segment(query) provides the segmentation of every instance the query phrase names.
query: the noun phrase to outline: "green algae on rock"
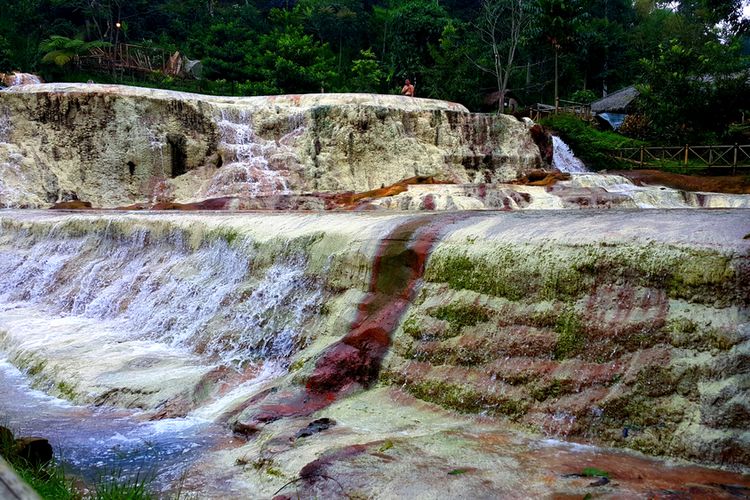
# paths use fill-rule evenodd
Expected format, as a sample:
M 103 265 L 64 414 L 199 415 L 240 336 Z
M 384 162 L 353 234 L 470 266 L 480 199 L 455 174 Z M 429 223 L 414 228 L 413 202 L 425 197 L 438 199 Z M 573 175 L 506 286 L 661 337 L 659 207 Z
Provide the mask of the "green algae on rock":
M 315 494 L 332 493 L 320 476 L 335 473 L 351 493 L 385 496 L 351 467 L 367 466 L 375 477 L 400 477 L 389 493 L 418 479 L 431 492 L 438 488 L 421 472 L 405 478 L 405 463 L 418 463 L 454 483 L 440 483 L 441 488 L 498 492 L 585 494 L 587 486 L 565 477 L 592 465 L 611 473 L 618 486 L 606 485 L 612 495 L 655 492 L 628 475 L 623 464 L 659 469 L 677 490 L 683 477 L 636 455 L 555 442 L 540 437 L 568 438 L 740 468 L 748 466 L 747 397 L 748 322 L 746 286 L 749 242 L 741 238 L 750 228 L 745 212 L 740 211 L 674 211 L 579 213 L 378 214 L 374 213 L 176 214 L 2 212 L 0 216 L 0 243 L 5 265 L 26 273 L 5 272 L 15 293 L 35 298 L 24 308 L 3 310 L 0 319 L 2 348 L 39 386 L 82 402 L 139 408 L 156 417 L 189 415 L 227 423 L 244 432 L 242 444 L 208 454 L 196 473 L 219 481 L 240 477 L 247 496 L 270 496 L 280 488 Z M 388 351 L 380 369 L 374 363 L 361 373 L 331 354 L 366 348 L 370 333 Z M 115 332 L 95 319 L 125 320 L 139 309 L 164 319 L 154 329 L 146 320 Z M 318 417 L 338 422 L 325 436 L 289 440 Z M 712 471 L 701 484 L 702 491 L 715 492 L 721 481 L 744 485 L 738 476 Z M 178 339 L 174 327 L 183 317 L 194 318 L 202 327 Z M 244 336 L 237 319 L 254 322 L 268 337 Z M 459 254 L 471 279 L 464 279 L 445 263 Z M 48 309 L 85 311 L 54 323 Z M 144 295 L 160 296 L 162 289 L 183 300 L 144 301 Z M 368 328 L 367 314 L 395 328 Z M 321 388 L 335 389 L 308 403 L 303 400 Z M 188 293 L 200 298 L 195 309 L 183 307 Z M 537 438 L 506 433 L 509 428 L 533 433 Z M 696 256 L 698 267 L 679 263 Z M 393 268 L 380 277 L 384 263 Z

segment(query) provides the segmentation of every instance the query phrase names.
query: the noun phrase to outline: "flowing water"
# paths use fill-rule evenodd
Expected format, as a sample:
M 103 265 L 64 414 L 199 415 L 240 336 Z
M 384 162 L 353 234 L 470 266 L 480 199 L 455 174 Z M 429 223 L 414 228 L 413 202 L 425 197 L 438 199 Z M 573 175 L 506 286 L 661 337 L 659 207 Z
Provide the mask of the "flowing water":
M 200 457 L 201 451 L 224 439 L 225 429 L 208 420 L 195 417 L 166 419 L 155 421 L 146 420 L 139 412 L 77 405 L 48 395 L 31 387 L 26 377 L 5 359 L 0 359 L 0 401 L 2 401 L 2 424 L 14 429 L 19 436 L 39 435 L 48 438 L 58 456 L 63 460 L 67 470 L 93 483 L 104 480 L 110 475 L 135 476 L 154 476 L 155 486 L 162 491 L 171 489 L 188 467 Z
M 13 79 L 11 86 L 17 85 L 30 84 L 40 84 L 41 80 L 36 75 L 25 73 L 15 73 Z
M 52 227 L 42 240 L 33 235 L 21 233 L 15 236 L 25 243 L 22 251 L 4 251 L 0 253 L 0 277 L 6 285 L 0 293 L 0 304 L 20 302 L 35 305 L 57 315 L 116 322 L 131 337 L 164 344 L 196 353 L 211 361 L 239 368 L 258 360 L 282 360 L 287 358 L 298 340 L 300 325 L 318 310 L 321 298 L 320 283 L 305 275 L 306 256 L 291 249 L 287 255 L 280 256 L 260 275 L 252 276 L 256 256 L 251 239 L 228 240 L 219 236 L 202 242 L 198 248 L 191 248 L 187 233 L 173 232 L 157 236 L 152 229 L 143 227 L 115 226 L 110 222 L 91 233 L 71 238 L 64 226 Z
M 186 222 L 171 214 L 172 222 L 102 214 L 89 217 L 67 216 L 40 223 L 2 222 L 0 235 L 0 418 L 21 435 L 47 436 L 70 468 L 93 481 L 101 471 L 118 470 L 126 474 L 143 472 L 144 467 L 158 469 L 158 487 L 166 491 L 208 451 L 230 441 L 226 418 L 288 371 L 293 355 L 312 343 L 311 326 L 327 314 L 331 291 L 326 283 L 331 259 L 311 272 L 313 238 L 294 238 L 291 233 L 308 224 L 320 231 L 336 228 L 336 221 L 319 222 L 314 214 L 289 222 L 282 242 L 256 238 L 253 231 L 238 231 L 230 225 L 202 226 L 200 215 Z M 302 115 L 291 115 L 284 134 L 277 141 L 262 139 L 256 132 L 251 113 L 225 109 L 217 119 L 223 164 L 201 193 L 204 197 L 231 196 L 254 197 L 292 193 L 290 179 L 298 162 L 290 146 L 306 129 Z M 692 193 L 661 187 L 641 187 L 620 176 L 591 174 L 560 139 L 554 136 L 555 168 L 574 175 L 551 190 L 535 186 L 517 186 L 518 192 L 531 194 L 529 208 L 568 208 L 576 190 L 622 195 L 618 206 L 628 208 L 749 207 L 748 196 Z M 395 308 L 390 303 L 362 302 L 349 319 L 368 331 L 375 328 L 364 319 L 369 315 L 393 329 L 407 305 L 406 299 Z M 18 156 L 11 154 L 0 165 L 0 197 L 11 201 L 25 197 L 12 186 L 27 186 Z M 338 382 L 322 368 L 336 365 L 353 344 L 356 328 L 324 354 L 311 379 L 329 388 Z M 412 268 L 422 266 L 439 233 L 429 233 L 410 241 L 419 224 L 403 239 L 399 257 L 411 243 Z M 386 222 L 368 244 L 392 250 L 396 222 Z M 341 288 L 366 286 L 366 265 L 352 265 Z M 421 276 L 409 274 L 409 279 L 393 279 L 405 287 L 400 293 L 407 298 L 418 291 Z M 149 138 L 152 153 L 164 165 L 165 143 L 154 136 Z M 0 112 L 0 142 L 10 139 L 10 121 Z M 341 241 L 324 244 L 328 255 L 342 250 Z M 385 250 L 386 258 L 374 261 L 395 263 Z
M 0 379 L 1 419 L 19 434 L 48 436 L 66 463 L 77 472 L 90 476 L 111 470 L 127 474 L 159 469 L 159 487 L 168 487 L 202 452 L 229 436 L 226 425 L 216 423 L 224 413 L 245 401 L 259 386 L 284 374 L 293 353 L 307 343 L 303 326 L 318 315 L 323 299 L 322 280 L 308 274 L 305 248 L 281 245 L 271 254 L 258 249 L 257 241 L 230 231 L 198 232 L 111 219 L 103 221 L 74 220 L 37 228 L 4 226 L 0 232 Z M 202 397 L 194 390 L 212 382 L 218 389 Z M 86 404 L 74 404 L 47 394 L 54 394 Z
M 256 197 L 264 195 L 291 194 L 288 178 L 289 172 L 286 163 L 293 154 L 284 144 L 302 130 L 301 120 L 297 127 L 278 142 L 261 139 L 255 132 L 252 119 L 252 114 L 244 110 L 233 110 L 223 109 L 217 122 L 220 132 L 222 157 L 224 162 L 219 172 L 212 179 L 204 192 L 206 197 L 227 196 L 235 196 Z
M 156 488 L 167 492 L 189 475 L 191 488 L 206 498 L 247 498 L 257 485 L 226 485 L 223 478 L 247 475 L 232 459 L 217 466 L 208 457 L 236 446 L 227 425 L 227 416 L 248 405 L 248 400 L 260 393 L 283 396 L 284 388 L 275 393 L 269 384 L 288 373 L 290 360 L 303 346 L 316 346 L 308 335 L 320 318 L 339 315 L 343 329 L 327 332 L 337 340 L 320 354 L 309 373 L 303 405 L 316 394 L 315 384 L 330 392 L 353 381 L 336 378 L 343 356 L 376 329 L 384 341 L 420 288 L 425 260 L 448 226 L 473 218 L 491 220 L 485 213 L 408 216 L 355 214 L 261 215 L 170 214 L 144 215 L 102 213 L 83 215 L 15 212 L 0 215 L 0 417 L 20 434 L 48 436 L 70 469 L 92 481 L 114 469 L 125 475 L 157 470 Z M 352 442 L 352 434 L 364 442 L 375 440 L 374 454 L 391 440 L 409 437 L 417 440 L 444 425 L 458 433 L 479 423 L 392 400 L 374 399 L 368 410 L 367 396 L 382 389 L 361 392 L 359 402 L 338 401 L 338 409 L 326 409 L 335 419 L 351 418 L 348 430 L 305 443 L 276 438 L 258 445 L 263 449 L 288 450 L 292 464 L 304 446 L 307 461 Z M 520 439 L 486 428 L 483 434 L 462 437 L 487 460 L 518 461 L 518 478 L 528 478 L 536 470 L 549 471 L 519 491 L 532 491 L 570 480 L 559 474 L 606 462 L 609 470 L 627 469 L 634 460 L 621 453 L 530 438 Z M 352 296 L 347 309 L 336 311 L 329 282 L 337 271 L 337 288 Z M 293 418 L 273 422 L 273 426 L 291 426 L 291 436 L 310 421 Z M 415 450 L 409 460 L 424 460 L 419 466 L 432 472 L 434 456 Z M 637 459 L 638 474 L 665 467 L 656 461 Z M 440 463 L 447 471 L 476 463 L 473 456 L 456 463 Z M 353 255 L 360 251 L 372 261 L 372 277 Z M 296 410 L 288 405 L 276 405 L 279 414 Z M 364 385 L 374 379 L 370 372 L 363 374 Z M 737 481 L 735 476 L 721 476 L 721 482 Z M 539 213 L 529 215 L 528 222 L 545 216 Z M 441 475 L 443 481 L 454 481 L 450 473 Z M 456 441 L 456 435 L 446 436 L 446 444 Z M 407 481 L 404 471 L 395 481 Z M 347 468 L 361 475 L 361 468 Z
M 576 173 L 589 172 L 584 163 L 578 158 L 575 155 L 568 145 L 559 137 L 553 135 L 553 156 L 552 167 L 562 172 L 571 173 Z
M 579 188 L 591 191 L 600 190 L 621 196 L 628 201 L 618 204 L 624 208 L 660 209 L 668 208 L 750 208 L 750 196 L 746 195 L 685 191 L 664 186 L 652 185 L 639 186 L 629 179 L 620 175 L 591 173 L 574 173 L 569 181 L 560 182 L 561 186 L 568 188 Z

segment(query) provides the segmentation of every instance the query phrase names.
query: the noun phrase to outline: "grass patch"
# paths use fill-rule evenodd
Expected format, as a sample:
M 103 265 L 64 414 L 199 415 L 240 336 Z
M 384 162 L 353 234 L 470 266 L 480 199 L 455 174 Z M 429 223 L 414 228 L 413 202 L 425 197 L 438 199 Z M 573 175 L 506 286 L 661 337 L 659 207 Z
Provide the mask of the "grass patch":
M 149 500 L 157 497 L 151 491 L 151 485 L 156 477 L 154 473 L 137 473 L 133 476 L 124 474 L 122 470 L 116 470 L 109 474 L 100 476 L 95 484 L 86 486 L 79 478 L 72 477 L 66 474 L 63 464 L 53 457 L 48 463 L 42 464 L 33 463 L 18 454 L 16 443 L 13 432 L 4 427 L 0 427 L 0 454 L 8 463 L 22 480 L 24 481 L 44 499 L 65 500 L 81 500 L 85 499 L 108 500 Z M 85 489 L 90 491 L 84 495 Z M 174 498 L 179 498 L 179 494 Z
M 471 326 L 488 321 L 490 319 L 490 315 L 486 308 L 473 304 L 451 304 L 439 307 L 431 313 L 431 316 L 441 320 L 447 321 L 450 325 L 450 334 L 457 335 L 465 326 Z
M 37 465 L 33 464 L 24 458 L 18 455 L 14 435 L 11 430 L 3 426 L 0 430 L 0 454 L 23 480 L 44 499 L 67 500 L 73 500 L 82 499 L 81 495 L 74 486 L 72 479 L 66 476 L 63 467 L 53 459 L 50 463 Z
M 581 351 L 585 343 L 585 339 L 582 322 L 576 313 L 570 309 L 566 309 L 558 318 L 556 322 L 555 329 L 557 335 L 557 341 L 555 349 L 555 359 L 560 360 L 575 356 Z
M 55 462 L 41 467 L 35 467 L 22 460 L 11 460 L 11 465 L 21 478 L 44 499 L 67 500 L 76 500 L 84 498 L 77 490 L 72 479 L 66 476 L 61 465 Z
M 603 470 L 599 469 L 595 467 L 588 467 L 583 469 L 582 475 L 586 477 L 601 477 L 610 478 L 610 474 Z
M 464 469 L 458 468 L 460 469 L 454 469 L 448 472 L 448 475 L 461 475 L 466 473 L 469 472 L 469 469 Z
M 94 487 L 95 493 L 93 497 L 97 500 L 149 500 L 157 497 L 150 492 L 150 487 L 156 475 L 152 473 L 138 473 L 134 476 L 127 476 L 120 470 L 116 470 L 111 473 L 100 478 Z

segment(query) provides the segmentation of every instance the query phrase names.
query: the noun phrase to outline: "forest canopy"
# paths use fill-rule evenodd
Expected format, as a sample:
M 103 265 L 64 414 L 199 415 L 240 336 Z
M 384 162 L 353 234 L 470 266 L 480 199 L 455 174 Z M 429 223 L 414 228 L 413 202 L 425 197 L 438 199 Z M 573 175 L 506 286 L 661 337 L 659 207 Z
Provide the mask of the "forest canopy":
M 318 92 L 367 92 L 398 93 L 406 77 L 416 84 L 416 96 L 459 101 L 474 110 L 494 110 L 508 96 L 525 106 L 539 102 L 554 103 L 555 98 L 588 102 L 628 85 L 636 85 L 642 95 L 638 103 L 645 124 L 631 133 L 644 139 L 659 134 L 665 140 L 679 142 L 690 136 L 709 139 L 731 138 L 730 126 L 739 127 L 748 108 L 748 25 L 741 0 L 694 0 L 663 2 L 648 0 L 233 0 L 5 0 L 0 19 L 0 72 L 19 71 L 38 73 L 48 80 L 119 82 L 220 94 L 249 95 Z M 80 64 L 81 58 L 94 49 L 111 52 L 126 44 L 170 55 L 178 51 L 188 59 L 202 61 L 200 80 L 183 79 L 155 72 L 113 71 L 110 67 Z

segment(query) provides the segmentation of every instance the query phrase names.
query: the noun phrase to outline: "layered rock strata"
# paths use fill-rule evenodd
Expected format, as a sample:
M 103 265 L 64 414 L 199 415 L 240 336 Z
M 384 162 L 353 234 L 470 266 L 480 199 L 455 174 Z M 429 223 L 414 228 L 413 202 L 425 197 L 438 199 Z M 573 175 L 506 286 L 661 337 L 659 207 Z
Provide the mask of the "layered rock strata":
M 130 87 L 87 84 L 47 84 L 12 87 L 0 93 L 0 206 L 38 207 L 79 198 L 99 207 L 124 206 L 135 202 L 164 201 L 186 202 L 225 196 L 251 197 L 312 192 L 368 191 L 414 176 L 434 176 L 454 183 L 506 182 L 543 163 L 527 124 L 508 116 L 474 115 L 460 105 L 441 101 L 369 94 L 311 95 L 235 98 L 215 97 Z
M 747 225 L 715 227 L 704 214 L 673 216 L 663 213 L 613 214 L 597 219 L 587 216 L 555 214 L 484 218 L 448 235 L 430 257 L 421 294 L 394 336 L 394 345 L 381 378 L 424 400 L 464 413 L 500 416 L 547 435 L 566 436 L 636 449 L 649 454 L 678 456 L 724 464 L 750 465 L 750 435 L 745 424 L 750 413 L 747 366 L 750 343 L 750 266 Z M 721 215 L 739 223 L 740 213 Z
M 750 343 L 750 221 L 745 210 L 631 212 L 473 213 L 424 216 L 360 214 L 176 215 L 95 214 L 74 215 L 9 211 L 2 215 L 3 276 L 8 286 L 0 338 L 4 351 L 44 389 L 73 401 L 142 408 L 160 416 L 196 414 L 226 422 L 245 435 L 265 441 L 302 420 L 329 416 L 326 408 L 378 383 L 465 416 L 454 416 L 467 424 L 477 416 L 509 422 L 548 436 L 571 438 L 735 467 L 749 466 L 747 354 Z M 235 386 L 247 387 L 226 401 L 221 396 Z M 262 375 L 264 365 L 282 369 Z M 254 386 L 243 382 L 261 376 Z

